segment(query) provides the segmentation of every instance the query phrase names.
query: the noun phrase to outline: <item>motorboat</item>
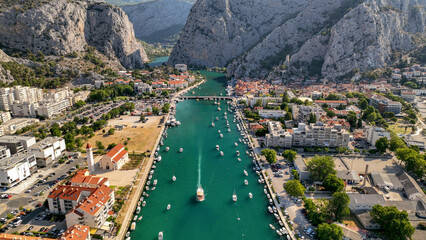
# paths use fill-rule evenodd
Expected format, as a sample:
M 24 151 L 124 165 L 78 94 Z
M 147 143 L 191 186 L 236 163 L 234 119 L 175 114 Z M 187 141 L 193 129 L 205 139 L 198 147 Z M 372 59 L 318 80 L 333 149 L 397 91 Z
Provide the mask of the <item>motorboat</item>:
M 148 180 L 151 180 L 152 179 L 152 175 L 149 175 L 148 178 Z
M 236 152 L 237 156 L 240 156 L 240 152 L 237 150 Z
M 161 155 L 157 157 L 157 160 L 158 162 L 162 160 L 162 159 Z
M 238 143 L 236 142 L 233 144 L 236 146 L 238 146 Z
M 275 227 L 271 224 L 268 225 L 272 228 L 271 229 L 275 230 Z
M 283 222 L 280 220 L 279 222 L 280 226 L 284 226 Z
M 138 219 L 138 221 L 141 221 L 143 218 L 143 216 L 140 216 Z
M 264 193 L 267 194 L 268 194 L 267 190 L 268 189 L 264 188 Z
M 217 122 L 219 119 L 219 117 L 216 117 Z
M 282 236 L 283 235 L 280 230 L 276 230 L 277 234 L 280 236 Z
M 239 140 L 240 144 L 242 141 L 240 138 Z
M 138 206 L 136 210 L 136 214 L 139 214 L 141 210 L 141 207 Z
M 153 191 L 157 188 L 155 186 L 151 188 L 151 191 Z
M 149 191 L 149 187 L 147 186 L 146 185 L 145 190 Z
M 196 196 L 196 200 L 200 202 L 204 201 L 205 199 L 204 191 L 202 187 L 201 188 L 201 184 L 197 189 Z
M 231 130 L 232 129 L 228 128 L 228 132 L 231 132 Z
M 272 207 L 274 212 L 277 213 L 277 208 L 274 206 Z
M 213 121 L 211 124 L 212 127 L 215 127 L 215 123 Z
M 221 132 L 221 130 L 218 130 L 219 135 Z
M 144 197 L 142 197 L 141 196 L 140 201 L 143 201 L 144 199 Z
M 138 217 L 136 214 L 133 219 L 133 221 L 136 221 Z
M 179 151 L 181 154 L 183 152 L 183 148 L 180 148 Z
M 217 110 L 220 111 L 221 111 L 221 108 L 219 106 Z
M 246 178 L 244 181 L 245 186 L 246 185 L 248 185 L 248 180 Z
M 253 198 L 253 195 L 250 191 L 249 196 L 250 199 Z
M 132 222 L 130 229 L 130 230 L 134 231 L 136 227 L 136 222 Z
M 219 150 L 219 145 L 216 145 L 216 150 L 220 151 Z
M 224 155 L 223 151 L 220 151 L 220 155 L 223 156 L 224 156 Z
M 272 215 L 273 212 L 273 208 L 272 210 L 271 206 L 268 206 L 268 210 Z
M 224 116 L 225 121 L 227 118 L 227 116 Z
M 158 180 L 156 178 L 153 182 L 153 185 L 156 186 L 158 182 Z
M 163 240 L 163 231 L 160 231 L 158 235 L 158 240 Z
M 239 159 L 237 160 L 241 162 L 241 159 L 240 158 L 236 158 Z
M 146 205 L 146 201 L 143 201 L 142 206 L 143 207 L 147 206 Z
M 235 190 L 232 196 L 233 201 L 236 202 L 237 200 L 237 196 L 235 192 Z
M 176 181 L 176 177 L 177 176 L 173 175 L 172 180 L 173 182 Z
M 223 138 L 223 134 L 220 134 L 220 137 Z
M 171 208 L 171 204 L 168 204 L 167 206 L 167 210 L 170 210 Z
M 245 176 L 248 176 L 248 172 L 245 170 L 243 170 Z
M 129 235 L 130 237 L 130 232 L 129 230 L 126 234 L 126 237 L 129 238 L 130 238 Z
M 166 152 L 170 150 L 169 146 L 168 148 L 167 146 L 165 149 Z

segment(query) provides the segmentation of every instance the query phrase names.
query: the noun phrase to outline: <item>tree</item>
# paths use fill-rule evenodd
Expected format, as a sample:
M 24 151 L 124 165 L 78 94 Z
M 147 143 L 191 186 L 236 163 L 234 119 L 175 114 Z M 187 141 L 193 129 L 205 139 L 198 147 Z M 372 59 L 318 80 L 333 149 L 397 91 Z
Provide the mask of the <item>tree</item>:
M 325 199 L 316 199 L 315 201 L 311 199 L 305 199 L 304 202 L 304 206 L 307 212 L 308 217 L 312 222 L 312 224 L 316 225 L 324 222 L 331 217 L 329 211 L 329 201 Z
M 299 180 L 288 180 L 284 185 L 284 189 L 285 187 L 286 192 L 292 196 L 297 197 L 303 196 L 305 191 L 306 191 L 305 187 L 301 184 Z
M 139 120 L 141 121 L 139 122 L 143 122 L 146 118 L 146 116 L 145 115 L 141 115 Z
M 342 239 L 343 235 L 343 231 L 341 227 L 335 224 L 321 223 L 323 224 L 318 225 L 318 227 L 316 231 L 319 239 L 322 240 L 338 240 Z
M 327 100 L 340 100 L 340 97 L 337 95 L 333 93 L 331 93 L 324 99 Z
M 323 185 L 328 191 L 339 192 L 343 191 L 345 185 L 344 181 L 333 174 L 329 174 L 326 178 L 323 183 Z
M 347 117 L 347 120 L 353 129 L 356 128 L 357 122 L 357 116 L 355 112 L 351 111 L 350 111 Z
M 290 112 L 288 112 L 286 113 L 284 118 L 286 119 L 284 120 L 292 120 L 293 118 L 292 117 L 292 113 Z
M 300 180 L 300 177 L 298 171 L 294 169 L 292 169 L 291 171 L 291 175 L 292 174 L 294 179 L 296 180 Z
M 162 108 L 162 112 L 164 113 L 168 113 L 170 108 L 170 104 L 169 103 L 165 103 Z
M 163 90 L 161 94 L 162 96 L 167 97 L 169 96 L 169 91 L 165 90 Z
M 359 102 L 359 104 L 358 104 L 361 109 L 364 110 L 368 107 L 368 101 L 364 98 L 362 98 Z
M 104 150 L 105 148 L 101 141 L 96 141 L 96 145 L 99 150 Z
M 282 154 L 282 156 L 286 159 L 291 162 L 295 162 L 294 161 L 296 158 L 297 152 L 296 152 L 292 150 L 285 150 Z
M 406 211 L 400 211 L 394 206 L 387 206 L 375 205 L 370 213 L 370 214 L 374 221 L 380 224 L 381 228 L 384 229 L 383 234 L 389 239 L 402 240 L 411 239 L 411 235 L 413 234 L 415 229 L 409 222 L 408 215 Z
M 109 136 L 110 135 L 113 135 L 115 132 L 115 128 L 110 128 L 108 131 Z
M 284 103 L 288 103 L 290 100 L 287 92 L 286 90 L 283 94 L 282 101 Z
M 336 172 L 334 169 L 335 164 L 334 163 L 333 158 L 329 156 L 315 156 L 307 163 L 307 167 L 311 174 L 311 178 L 316 181 L 323 181 L 330 174 L 335 174 Z
M 152 107 L 152 112 L 154 115 L 158 115 L 160 111 L 159 108 L 155 107 Z
M 336 116 L 335 112 L 328 110 L 326 110 L 326 113 L 327 117 L 331 118 L 335 116 Z
M 265 155 L 266 160 L 271 164 L 275 163 L 276 161 L 277 154 L 275 150 L 271 149 L 265 149 L 261 151 L 261 153 L 264 157 Z
M 331 213 L 333 213 L 336 220 L 342 220 L 342 218 L 350 214 L 350 210 L 348 206 L 350 202 L 350 198 L 349 197 L 346 193 L 342 192 L 334 192 L 333 197 L 330 201 L 330 205 L 329 206 Z
M 385 152 L 389 145 L 388 143 L 388 139 L 386 137 L 382 137 L 378 139 L 375 144 L 376 149 L 381 152 Z
M 312 113 L 311 113 L 309 117 L 308 123 L 310 124 L 311 123 L 316 123 L 317 122 L 316 115 Z
M 254 105 L 254 107 L 261 107 L 262 105 L 262 100 L 261 99 L 257 99 Z

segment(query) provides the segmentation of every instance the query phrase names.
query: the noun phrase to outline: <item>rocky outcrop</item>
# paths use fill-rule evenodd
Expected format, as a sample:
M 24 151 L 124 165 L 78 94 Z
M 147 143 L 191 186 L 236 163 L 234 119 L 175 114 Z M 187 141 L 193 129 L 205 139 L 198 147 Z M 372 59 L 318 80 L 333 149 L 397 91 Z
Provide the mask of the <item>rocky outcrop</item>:
M 10 50 L 18 50 L 25 51 L 28 49 L 35 53 L 40 51 L 47 55 L 63 55 L 75 51 L 83 51 L 89 46 L 93 46 L 100 52 L 110 58 L 117 58 L 123 66 L 127 68 L 135 68 L 142 67 L 144 62 L 148 60 L 144 50 L 140 43 L 135 38 L 133 27 L 127 16 L 120 8 L 101 2 L 92 2 L 77 0 L 53 0 L 40 6 L 23 11 L 19 11 L 19 8 L 13 7 L 5 10 L 0 13 L 0 45 Z
M 266 77 L 270 72 L 279 69 L 284 64 L 292 70 L 306 71 L 306 69 L 332 79 L 344 76 L 356 69 L 363 71 L 384 67 L 391 62 L 391 54 L 395 51 L 406 52 L 416 47 L 413 40 L 414 35 L 422 35 L 425 31 L 425 0 L 351 0 L 295 1 L 291 0 L 275 1 L 252 1 L 251 5 L 242 0 L 229 1 L 223 0 L 200 0 L 194 5 L 181 37 L 170 58 L 170 63 L 180 62 L 194 65 L 210 67 L 215 66 L 228 66 L 228 75 L 239 77 L 249 76 L 254 77 Z M 261 14 L 253 14 L 253 7 Z
M 193 3 L 187 0 L 157 0 L 149 2 L 132 5 L 127 5 L 121 7 L 129 17 L 129 19 L 133 24 L 135 32 L 137 38 L 150 43 L 159 42 L 165 43 L 168 42 L 181 32 L 184 26 Z

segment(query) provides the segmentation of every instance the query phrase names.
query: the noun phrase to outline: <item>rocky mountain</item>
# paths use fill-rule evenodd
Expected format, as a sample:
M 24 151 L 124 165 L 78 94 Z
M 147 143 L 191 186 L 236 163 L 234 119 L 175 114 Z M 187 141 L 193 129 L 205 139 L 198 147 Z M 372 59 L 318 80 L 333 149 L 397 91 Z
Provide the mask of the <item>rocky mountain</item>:
M 133 26 L 124 11 L 119 8 L 100 1 L 66 0 L 36 0 L 31 5 L 19 4 L 0 9 L 0 48 L 10 51 L 16 50 L 23 51 L 29 50 L 34 53 L 41 52 L 46 55 L 65 55 L 74 52 L 81 52 L 86 50 L 88 46 L 93 47 L 101 53 L 111 59 L 118 59 L 122 66 L 129 68 L 135 68 L 142 67 L 144 62 L 148 60 L 143 48 L 135 37 Z
M 133 5 L 127 5 L 121 7 L 129 17 L 129 19 L 133 24 L 137 39 L 138 38 L 149 43 L 159 42 L 164 43 L 168 43 L 175 42 L 178 37 L 178 35 L 182 30 L 186 22 L 187 17 L 193 4 L 190 0 L 157 0 Z
M 308 72 L 322 75 L 331 79 L 342 77 L 357 71 L 366 71 L 387 66 L 392 62 L 392 52 L 407 52 L 425 43 L 424 38 L 426 18 L 425 12 L 426 0 L 324 0 L 320 1 L 310 0 L 233 0 L 199 0 L 192 9 L 180 38 L 170 57 L 169 63 L 185 63 L 197 66 L 213 67 L 214 66 L 228 66 L 228 75 L 240 77 L 248 76 L 255 77 L 266 77 L 272 72 L 283 72 L 282 70 L 297 72 Z

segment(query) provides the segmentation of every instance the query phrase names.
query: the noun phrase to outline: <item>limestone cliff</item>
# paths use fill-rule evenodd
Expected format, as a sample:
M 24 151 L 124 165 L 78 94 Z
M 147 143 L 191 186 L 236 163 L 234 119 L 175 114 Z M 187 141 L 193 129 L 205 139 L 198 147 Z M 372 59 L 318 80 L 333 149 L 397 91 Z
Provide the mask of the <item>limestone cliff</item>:
M 3 9 L 0 13 L 0 45 L 3 49 L 26 51 L 28 49 L 35 53 L 39 51 L 47 55 L 64 55 L 76 51 L 83 51 L 89 46 L 93 46 L 101 53 L 112 59 L 118 59 L 121 64 L 127 68 L 137 68 L 143 66 L 143 62 L 148 60 L 144 50 L 140 43 L 135 38 L 133 27 L 126 14 L 120 8 L 98 1 L 66 0 L 52 0 L 50 1 L 42 1 L 39 5 L 27 9 L 23 9 L 18 5 Z
M 418 36 L 424 36 L 426 17 L 425 12 L 426 0 L 324 0 L 320 1 L 306 0 L 301 1 L 287 0 L 250 1 L 242 0 L 199 0 L 192 9 L 180 39 L 170 58 L 170 63 L 185 63 L 198 66 L 228 66 L 228 75 L 259 77 L 265 77 L 285 65 L 295 71 L 304 71 L 308 70 L 332 79 L 344 76 L 356 69 L 363 71 L 384 67 L 391 63 L 391 52 L 407 52 L 417 47 L 414 38 Z
M 121 7 L 129 17 L 129 19 L 133 24 L 137 38 L 150 43 L 158 42 L 165 43 L 176 41 L 178 35 L 182 30 L 186 22 L 187 17 L 193 4 L 193 3 L 187 0 L 157 0 L 144 3 L 123 6 Z

